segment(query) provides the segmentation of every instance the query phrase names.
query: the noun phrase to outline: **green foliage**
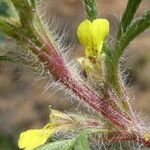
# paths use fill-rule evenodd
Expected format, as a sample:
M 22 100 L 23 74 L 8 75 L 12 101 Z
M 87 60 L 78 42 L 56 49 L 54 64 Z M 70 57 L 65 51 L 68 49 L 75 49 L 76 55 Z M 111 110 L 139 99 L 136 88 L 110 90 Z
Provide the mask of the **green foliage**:
M 37 150 L 72 150 L 73 147 L 75 143 L 75 140 L 73 139 L 74 140 L 70 139 L 72 140 L 66 140 L 53 142 L 53 143 L 46 144 L 43 146 L 39 146 L 41 147 L 34 149 Z
M 128 3 L 127 7 L 123 16 L 119 31 L 118 32 L 118 39 L 115 45 L 115 49 L 113 53 L 108 52 L 110 54 L 107 60 L 106 65 L 109 71 L 107 75 L 107 82 L 108 80 L 110 85 L 111 83 L 118 94 L 119 95 L 121 95 L 122 91 L 121 87 L 119 69 L 119 62 L 121 57 L 125 50 L 125 49 L 130 43 L 132 41 L 142 32 L 150 27 L 150 11 L 147 11 L 145 14 L 134 21 L 132 20 L 137 9 L 141 1 L 142 0 L 129 0 Z
M 34 13 L 33 9 L 35 6 L 35 4 L 33 0 L 32 0 L 30 4 L 28 0 L 22 0 L 24 1 L 18 0 L 7 0 L 7 4 L 11 4 L 13 3 L 15 10 L 13 11 L 17 11 L 17 13 L 19 17 L 19 19 L 16 17 L 13 23 L 8 19 L 3 17 L 0 18 L 0 32 L 1 32 L 7 35 L 7 36 L 12 38 L 19 42 L 21 44 L 26 45 L 27 41 L 29 39 L 39 45 L 40 45 L 38 41 L 36 36 L 34 34 L 36 33 L 34 28 L 33 25 Z M 11 1 L 12 3 L 9 2 Z M 20 23 L 19 21 L 20 19 Z
M 125 11 L 123 17 L 122 16 L 121 22 L 118 33 L 118 40 L 122 34 L 126 32 L 127 27 L 131 22 L 133 18 L 135 13 L 136 13 L 136 11 L 140 4 L 142 0 L 129 0 Z
M 87 135 L 88 134 L 82 133 L 77 137 L 76 144 L 77 149 L 82 150 L 90 150 L 89 143 L 87 139 Z
M 36 150 L 73 150 L 73 148 L 77 150 L 90 150 L 89 141 L 88 143 L 88 138 L 91 134 L 95 133 L 105 135 L 103 134 L 108 134 L 109 132 L 108 130 L 104 130 L 104 129 L 101 130 L 87 129 L 83 131 L 77 135 L 75 135 L 77 136 L 73 138 L 68 140 L 58 141 L 46 144 L 35 149 Z
M 114 59 L 113 57 L 114 61 L 113 61 L 117 66 L 120 56 L 121 58 L 122 54 L 127 46 L 129 45 L 129 43 L 141 33 L 145 30 L 149 28 L 150 26 L 150 10 L 146 12 L 145 13 L 145 14 L 134 21 L 127 27 L 126 32 L 122 35 L 120 39 L 117 43 L 115 50 Z
M 28 29 L 30 25 L 31 26 L 32 24 L 33 14 L 31 6 L 29 4 L 28 0 L 11 0 L 11 1 L 14 5 L 19 15 L 21 23 L 22 23 L 22 26 Z
M 88 19 L 92 21 L 97 18 L 97 13 L 96 4 L 95 0 L 84 0 L 87 14 L 88 18 Z
M 17 39 L 19 40 L 20 38 L 18 34 L 17 35 L 18 29 L 15 25 L 14 25 L 8 22 L 3 19 L 0 18 L 0 31 L 8 36 L 12 38 Z

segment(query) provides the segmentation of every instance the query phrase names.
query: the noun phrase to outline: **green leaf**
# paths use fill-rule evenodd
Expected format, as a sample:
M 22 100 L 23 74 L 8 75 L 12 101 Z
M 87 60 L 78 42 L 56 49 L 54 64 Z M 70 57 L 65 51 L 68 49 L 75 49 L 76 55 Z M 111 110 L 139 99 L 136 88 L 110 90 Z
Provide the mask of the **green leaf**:
M 137 9 L 139 6 L 142 0 L 128 0 L 127 6 L 123 16 L 121 20 L 120 26 L 118 32 L 116 45 L 115 43 L 115 49 L 114 53 L 110 51 L 108 47 L 105 45 L 103 46 L 103 50 L 107 56 L 106 61 L 106 66 L 107 70 L 106 75 L 106 82 L 112 86 L 116 92 L 119 97 L 123 94 L 122 93 L 120 78 L 118 73 L 119 73 L 118 69 L 120 57 L 121 57 L 124 50 L 128 45 L 130 43 L 129 39 L 130 40 L 132 41 L 134 36 L 136 37 L 138 35 L 138 31 L 139 33 L 143 32 L 142 29 L 137 29 L 141 27 L 139 27 L 135 30 L 131 33 L 132 35 L 129 35 L 130 33 L 129 32 L 131 31 L 127 31 L 131 25 L 133 23 L 131 23 L 133 19 Z M 149 20 L 142 19 L 144 20 L 145 28 L 147 28 L 147 23 L 145 23 Z M 137 35 L 133 35 L 136 34 L 135 33 L 132 33 L 135 32 L 137 33 Z M 126 36 L 126 32 L 127 32 L 128 36 L 127 34 Z M 136 21 L 135 25 L 137 23 Z M 140 25 L 141 24 L 137 25 L 140 26 Z M 144 15 L 143 17 L 145 17 Z
M 115 52 L 113 60 L 113 63 L 115 63 L 115 65 L 118 65 L 119 60 L 121 56 L 124 51 L 124 50 L 129 44 L 132 40 L 145 30 L 149 28 L 150 26 L 150 10 L 149 10 L 141 17 L 140 17 L 137 19 L 132 23 L 128 27 L 126 31 L 122 36 L 115 48 Z
M 89 143 L 88 144 L 87 134 L 86 133 L 82 133 L 77 137 L 76 142 L 77 146 L 76 144 L 77 149 L 82 150 L 90 150 Z
M 18 28 L 14 25 L 12 25 L 12 24 L 8 22 L 3 19 L 0 18 L 0 31 L 8 36 L 13 38 L 16 39 L 20 39 L 19 35 L 17 34 L 18 30 Z
M 136 11 L 140 4 L 142 0 L 128 0 L 127 6 L 123 16 L 121 22 L 118 33 L 118 40 L 122 34 L 125 33 L 128 26 L 131 22 L 136 12 Z
M 111 64 L 108 60 L 108 66 L 107 64 L 108 70 L 109 71 L 111 71 L 108 80 L 110 85 L 111 83 L 118 94 L 118 96 L 120 96 L 122 95 L 122 91 L 120 83 L 120 78 L 118 74 L 119 66 L 119 62 L 121 57 L 124 52 L 125 48 L 129 45 L 131 41 L 135 38 L 141 33 L 145 30 L 149 28 L 150 26 L 150 10 L 148 10 L 145 14 L 134 21 L 127 27 L 126 31 L 121 37 L 117 43 L 115 47 L 115 50 L 113 55 L 111 59 Z
M 10 37 L 18 41 L 20 45 L 21 44 L 25 44 L 27 40 L 27 38 L 29 38 L 33 37 L 31 32 L 30 34 L 28 35 L 25 31 L 24 33 L 25 29 L 24 31 L 20 26 L 20 23 L 19 26 L 16 22 L 16 25 L 9 22 L 9 19 L 6 18 L 4 21 L 4 19 L 0 17 L 0 32 L 1 32 L 9 37 Z
M 86 11 L 87 13 L 88 19 L 92 21 L 97 18 L 97 14 L 96 1 L 94 0 L 84 0 L 85 4 Z
M 95 129 L 87 129 L 83 131 L 78 135 L 74 138 L 73 139 L 58 141 L 51 143 L 49 143 L 34 149 L 35 150 L 73 150 L 73 148 L 77 148 L 77 150 L 90 150 L 90 149 L 87 138 L 89 135 L 97 133 L 98 134 L 107 134 L 111 131 L 103 129 L 100 130 L 96 129 Z
M 67 140 L 59 141 L 51 143 L 49 143 L 39 147 L 39 148 L 34 149 L 37 150 L 72 150 L 73 147 L 75 143 L 75 139 L 70 139 L 72 140 Z
M 11 1 L 14 5 L 14 6 L 16 9 L 19 15 L 20 19 L 21 22 L 23 27 L 26 28 L 28 28 L 32 25 L 33 15 L 32 9 L 30 5 L 28 0 L 11 0 Z

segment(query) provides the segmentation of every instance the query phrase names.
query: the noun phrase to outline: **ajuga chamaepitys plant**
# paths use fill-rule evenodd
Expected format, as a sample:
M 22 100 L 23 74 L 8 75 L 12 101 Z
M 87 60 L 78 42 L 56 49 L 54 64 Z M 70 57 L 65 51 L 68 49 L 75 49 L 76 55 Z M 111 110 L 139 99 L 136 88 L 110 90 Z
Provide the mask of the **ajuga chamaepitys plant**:
M 123 149 L 132 149 L 140 147 L 146 147 L 150 148 L 150 130 L 144 124 L 135 114 L 130 102 L 130 98 L 126 93 L 126 89 L 121 77 L 120 68 L 120 60 L 126 48 L 135 37 L 150 27 L 150 10 L 146 11 L 143 15 L 138 18 L 133 20 L 134 15 L 142 0 L 129 0 L 125 11 L 121 21 L 117 36 L 117 40 L 114 46 L 110 46 L 106 41 L 109 31 L 110 24 L 108 20 L 103 18 L 102 16 L 98 17 L 95 0 L 84 0 L 83 4 L 87 13 L 87 18 L 80 23 L 77 30 L 77 34 L 79 41 L 85 48 L 85 55 L 77 59 L 75 63 L 79 65 L 75 74 L 73 67 L 69 65 L 64 51 L 63 53 L 58 35 L 57 39 L 56 36 L 53 32 L 48 30 L 48 28 L 45 24 L 45 20 L 40 16 L 39 2 L 35 0 L 5 0 L 5 2 L 9 4 L 10 8 L 16 12 L 10 17 L 2 15 L 0 19 L 0 31 L 16 42 L 16 45 L 19 46 L 19 50 L 13 50 L 6 55 L 0 56 L 0 61 L 10 61 L 14 63 L 24 64 L 32 67 L 33 68 L 39 66 L 43 68 L 41 75 L 51 77 L 57 84 L 58 88 L 62 88 L 70 93 L 76 98 L 74 99 L 87 106 L 88 112 L 85 116 L 78 113 L 68 114 L 54 110 L 50 110 L 49 123 L 40 129 L 29 130 L 21 133 L 18 141 L 18 145 L 20 149 L 30 150 L 34 149 L 39 150 L 74 150 L 118 149 L 121 147 Z M 28 54 L 31 58 L 28 63 L 24 59 L 24 55 Z M 54 138 L 60 133 L 62 136 L 59 138 Z M 78 74 L 78 72 L 83 72 L 83 74 Z M 130 148 L 132 144 L 135 148 Z

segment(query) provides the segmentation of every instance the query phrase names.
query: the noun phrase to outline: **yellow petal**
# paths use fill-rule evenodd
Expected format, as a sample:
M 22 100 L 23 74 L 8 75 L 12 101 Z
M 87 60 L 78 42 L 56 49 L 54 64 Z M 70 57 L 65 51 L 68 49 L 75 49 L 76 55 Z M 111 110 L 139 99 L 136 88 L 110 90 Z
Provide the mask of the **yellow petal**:
M 27 150 L 32 150 L 37 147 L 44 144 L 47 140 L 54 132 L 54 130 L 50 129 L 51 130 L 41 129 L 36 129 L 34 130 L 29 130 L 22 133 L 21 134 L 19 138 L 18 144 L 19 148 Z
M 77 30 L 77 32 L 78 38 L 81 44 L 85 45 L 83 46 L 91 47 L 92 43 L 91 34 L 91 29 L 92 25 L 91 21 L 90 21 L 86 19 L 85 21 L 84 19 L 83 23 L 82 21 Z
M 109 24 L 108 20 L 104 19 L 97 19 L 93 21 L 92 24 L 92 32 L 91 30 L 93 45 L 95 46 L 94 49 L 98 49 L 97 48 L 99 49 L 99 46 L 103 43 L 107 36 L 109 32 Z
M 95 19 L 93 22 L 86 20 L 82 22 L 81 23 L 78 28 L 77 33 L 80 43 L 84 45 L 86 48 L 85 53 L 87 57 L 99 56 L 100 57 L 101 52 L 103 43 L 107 36 L 109 32 L 109 24 L 108 20 L 104 19 Z

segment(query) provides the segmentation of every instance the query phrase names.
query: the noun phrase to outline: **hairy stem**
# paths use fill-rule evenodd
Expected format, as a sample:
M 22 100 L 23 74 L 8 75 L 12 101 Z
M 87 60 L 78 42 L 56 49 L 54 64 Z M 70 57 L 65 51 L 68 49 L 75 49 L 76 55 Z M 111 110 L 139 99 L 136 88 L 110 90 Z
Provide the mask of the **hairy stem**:
M 43 51 L 37 47 L 36 47 L 30 43 L 32 49 L 34 53 L 36 53 L 41 61 L 44 63 L 46 68 L 54 75 L 55 79 L 60 81 L 63 85 L 67 86 L 72 92 L 78 96 L 81 101 L 86 103 L 86 104 L 92 108 L 97 112 L 101 114 L 106 117 L 117 126 L 120 128 L 125 129 L 126 129 L 130 126 L 133 126 L 133 123 L 130 118 L 128 118 L 123 114 L 114 108 L 107 102 L 99 97 L 95 92 L 90 89 L 90 88 L 83 84 L 72 76 L 72 74 L 70 70 L 65 64 L 63 57 L 56 51 L 54 46 L 49 42 L 49 44 L 45 39 L 45 48 L 48 50 Z
M 121 137 L 115 136 L 117 137 L 113 138 L 113 142 L 122 141 L 135 140 L 139 142 L 144 144 L 145 146 L 150 147 L 150 142 L 147 141 L 137 133 L 140 132 L 134 123 L 135 122 L 114 108 L 106 101 L 102 99 L 93 91 L 88 87 L 80 82 L 72 76 L 70 69 L 66 66 L 63 57 L 57 51 L 50 41 L 43 39 L 45 43 L 45 48 L 48 50 L 44 51 L 43 51 L 31 43 L 29 42 L 30 43 L 30 47 L 33 51 L 34 53 L 38 55 L 39 59 L 44 63 L 46 68 L 54 75 L 55 79 L 60 81 L 63 85 L 67 86 L 76 96 L 78 96 L 81 101 L 85 103 L 98 113 L 109 119 L 115 125 L 121 129 L 125 130 L 128 134 L 118 135 Z M 134 129 L 133 133 L 128 133 L 129 128 L 130 129 Z M 111 136 L 110 134 L 108 138 L 112 138 L 112 134 Z
M 146 141 L 142 136 L 137 133 L 131 133 L 124 131 L 116 131 L 112 132 L 107 135 L 102 136 L 102 138 L 100 140 L 104 143 L 108 143 L 109 140 L 109 143 L 121 142 L 130 141 L 135 141 L 140 143 L 149 148 L 150 148 L 150 142 Z

